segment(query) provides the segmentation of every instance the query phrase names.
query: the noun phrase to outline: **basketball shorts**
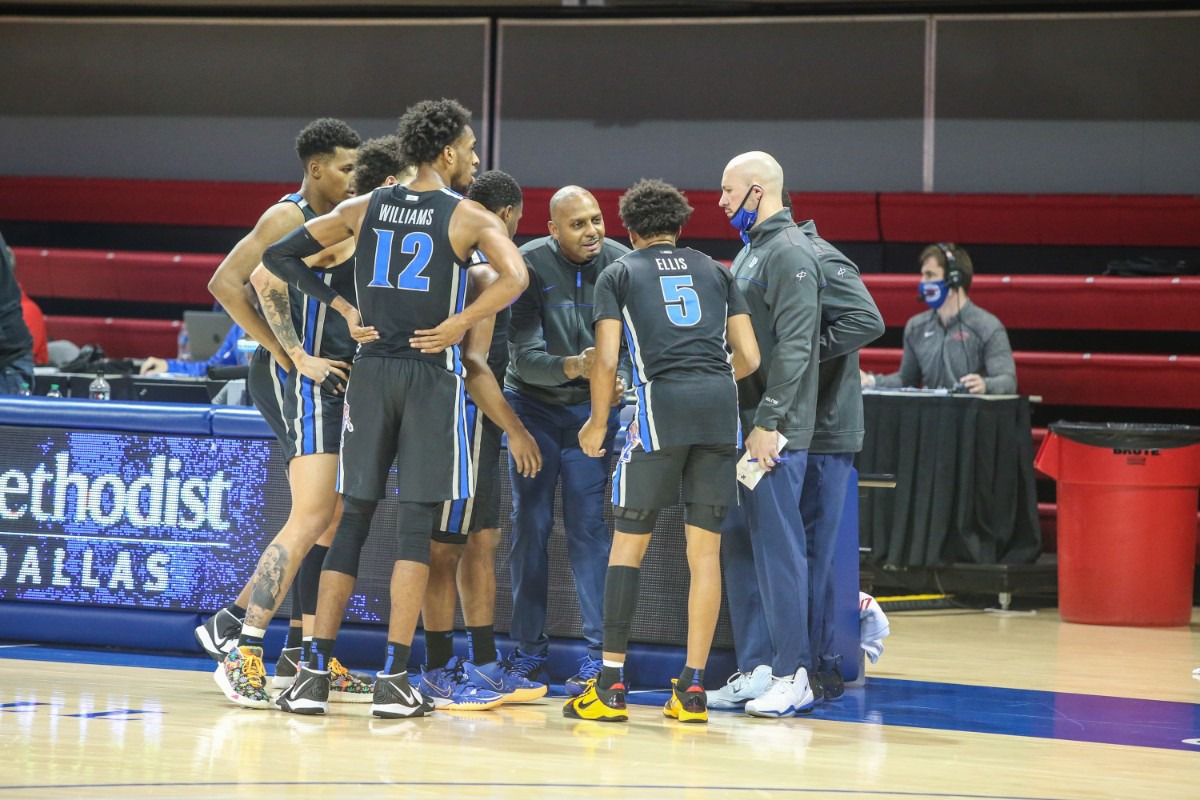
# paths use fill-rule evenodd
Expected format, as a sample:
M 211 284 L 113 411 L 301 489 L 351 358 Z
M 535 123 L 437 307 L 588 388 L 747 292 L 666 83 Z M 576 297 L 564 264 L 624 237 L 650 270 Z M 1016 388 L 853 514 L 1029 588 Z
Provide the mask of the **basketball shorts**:
M 259 346 L 250 358 L 248 370 L 247 389 L 254 404 L 264 418 L 279 442 L 287 459 L 292 457 L 292 435 L 286 420 L 284 409 L 284 397 L 288 376 L 287 372 L 264 347 Z
M 344 395 L 323 392 L 321 386 L 295 369 L 287 377 L 284 389 L 283 404 L 284 415 L 289 431 L 289 441 L 284 448 L 286 458 L 325 453 L 334 454 L 339 453 L 343 415 Z
M 392 465 L 397 469 L 398 499 L 402 502 L 437 502 L 467 498 L 473 494 L 474 480 L 466 415 L 467 400 L 463 378 L 429 362 L 408 358 L 367 357 L 356 360 L 345 398 L 337 490 L 345 495 L 366 500 L 382 500 Z
M 480 411 L 468 397 L 467 418 L 472 458 L 476 471 L 475 494 L 470 498 L 444 502 L 437 518 L 433 537 L 434 541 L 453 544 L 466 544 L 467 533 L 500 527 L 501 484 L 500 458 L 502 430 Z
M 737 450 L 735 444 L 694 444 L 669 447 L 649 452 L 637 447 L 628 447 L 621 455 L 613 474 L 612 501 L 614 506 L 641 511 L 659 510 L 682 502 L 724 507 L 733 503 L 736 495 L 736 470 Z

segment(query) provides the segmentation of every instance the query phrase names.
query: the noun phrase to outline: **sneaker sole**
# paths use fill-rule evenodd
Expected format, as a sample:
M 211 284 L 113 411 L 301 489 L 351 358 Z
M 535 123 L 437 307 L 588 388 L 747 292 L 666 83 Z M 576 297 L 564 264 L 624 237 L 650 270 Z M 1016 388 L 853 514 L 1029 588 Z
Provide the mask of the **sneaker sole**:
M 748 715 L 761 718 L 783 718 L 811 714 L 813 707 L 811 704 L 807 706 L 799 708 L 790 705 L 786 710 L 779 712 L 764 710 L 753 710 L 748 707 L 745 710 Z
M 544 685 L 538 688 L 528 688 L 518 689 L 502 697 L 502 702 L 506 704 L 516 704 L 533 702 L 543 697 L 547 694 L 548 688 Z
M 270 687 L 274 689 L 288 690 L 294 683 L 297 676 L 292 676 L 273 676 L 270 681 Z
M 256 700 L 239 694 L 230 683 L 222 665 L 218 665 L 213 674 L 214 680 L 225 696 L 232 702 L 241 706 L 256 709 L 268 709 L 272 706 L 270 699 L 262 700 Z
M 276 703 L 279 709 L 287 713 L 303 715 L 323 715 L 327 713 L 327 703 L 299 698 L 292 700 L 281 698 Z
M 205 653 L 217 663 L 220 664 L 236 644 L 236 640 L 226 640 L 227 649 L 222 650 L 218 644 L 211 638 L 205 625 L 201 624 L 194 629 L 194 637 Z
M 373 716 L 385 719 L 404 719 L 424 716 L 432 712 L 433 708 L 423 705 L 414 707 L 395 705 L 389 705 L 385 706 L 373 705 L 371 712 Z
M 563 705 L 563 716 L 569 718 L 584 721 L 609 722 L 626 722 L 629 720 L 628 713 L 624 714 L 616 713 L 610 716 L 585 717 L 579 714 L 575 708 L 573 702 L 569 702 Z
M 503 704 L 503 698 L 498 698 L 494 700 L 483 702 L 476 702 L 464 703 L 445 700 L 433 699 L 434 709 L 440 711 L 484 711 L 496 708 Z
M 363 693 L 355 693 L 339 691 L 331 689 L 329 695 L 329 702 L 334 703 L 358 704 L 373 703 L 374 698 L 373 692 Z
M 708 721 L 707 713 L 698 714 L 683 712 L 676 712 L 664 706 L 663 711 L 664 717 L 670 718 L 686 724 L 706 724 Z

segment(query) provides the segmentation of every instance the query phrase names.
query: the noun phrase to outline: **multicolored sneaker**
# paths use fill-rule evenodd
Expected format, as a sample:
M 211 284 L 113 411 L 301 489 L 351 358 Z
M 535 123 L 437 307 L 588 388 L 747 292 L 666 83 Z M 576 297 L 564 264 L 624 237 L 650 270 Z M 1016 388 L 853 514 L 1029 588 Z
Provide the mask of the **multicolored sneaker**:
M 231 650 L 235 648 L 244 622 L 223 607 L 207 620 L 193 630 L 198 645 L 218 664 L 222 663 Z
M 684 691 L 679 690 L 677 678 L 672 678 L 672 695 L 663 707 L 664 716 L 676 719 L 685 723 L 707 723 L 708 719 L 707 708 L 707 694 L 701 686 L 690 686 Z
M 629 720 L 625 698 L 625 685 L 617 683 L 609 689 L 599 689 L 596 685 L 596 679 L 588 680 L 582 694 L 567 701 L 562 708 L 564 717 L 605 722 L 620 722 Z
M 302 665 L 293 684 L 276 698 L 276 705 L 285 712 L 304 715 L 327 714 L 330 695 L 330 671 L 314 670 Z
M 271 708 L 271 700 L 265 688 L 266 671 L 262 659 L 262 648 L 255 646 L 234 647 L 214 672 L 214 680 L 228 698 L 234 703 L 251 708 Z
M 544 696 L 548 690 L 545 684 L 533 682 L 511 670 L 505 661 L 499 661 L 477 666 L 468 661 L 463 661 L 463 668 L 468 680 L 477 686 L 499 693 L 504 703 L 522 703 L 534 701 Z
M 502 704 L 503 698 L 499 693 L 476 685 L 467 678 L 462 662 L 456 656 L 444 667 L 422 672 L 418 686 L 420 692 L 433 701 L 435 708 L 442 710 L 462 710 L 479 711 L 492 709 Z
M 282 649 L 276 665 L 274 674 L 270 682 L 271 688 L 286 689 L 292 685 L 298 673 L 300 660 L 303 649 L 302 647 Z
M 369 703 L 373 701 L 373 685 L 352 673 L 341 664 L 336 657 L 331 659 L 329 666 L 330 684 L 329 701 L 337 703 Z
M 586 691 L 588 683 L 599 678 L 603 663 L 601 659 L 594 658 L 586 654 L 580 661 L 580 666 L 576 674 L 567 680 L 565 687 L 568 696 L 578 696 Z
M 373 716 L 388 719 L 398 719 L 424 716 L 434 711 L 434 703 L 411 686 L 407 672 L 387 675 L 380 673 L 375 676 L 372 712 Z
M 507 671 L 519 677 L 524 678 L 532 682 L 539 682 L 546 683 L 546 669 L 548 658 L 548 652 L 532 654 L 523 652 L 517 647 L 512 652 L 504 661 Z

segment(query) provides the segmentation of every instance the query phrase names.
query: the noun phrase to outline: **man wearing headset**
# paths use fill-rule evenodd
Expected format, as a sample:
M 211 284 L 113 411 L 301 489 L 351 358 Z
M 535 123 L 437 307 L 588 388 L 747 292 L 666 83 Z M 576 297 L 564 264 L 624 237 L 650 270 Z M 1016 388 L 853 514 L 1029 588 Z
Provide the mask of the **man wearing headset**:
M 969 300 L 968 292 L 973 276 L 972 262 L 966 250 L 952 243 L 938 243 L 927 246 L 920 255 L 921 272 L 920 297 L 931 309 L 909 319 L 905 327 L 902 361 L 898 372 L 886 375 L 861 372 L 863 388 L 923 387 L 929 389 L 947 389 L 975 394 L 1015 394 L 1017 390 L 1015 363 L 1006 331 L 998 319 Z

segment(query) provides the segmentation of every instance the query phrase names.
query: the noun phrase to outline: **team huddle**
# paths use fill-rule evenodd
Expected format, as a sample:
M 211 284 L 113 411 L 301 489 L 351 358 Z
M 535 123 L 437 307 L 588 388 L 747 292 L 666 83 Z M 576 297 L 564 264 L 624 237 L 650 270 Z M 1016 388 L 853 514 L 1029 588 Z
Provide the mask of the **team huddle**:
M 782 169 L 767 153 L 749 152 L 731 160 L 722 176 L 721 206 L 747 243 L 730 269 L 676 242 L 693 211 L 682 192 L 659 180 L 641 180 L 621 197 L 619 211 L 633 250 L 607 238 L 596 198 L 578 186 L 563 187 L 550 200 L 549 235 L 518 247 L 512 242 L 524 207 L 520 186 L 502 171 L 479 174 L 469 111 L 451 99 L 416 103 L 401 117 L 396 135 L 362 143 L 349 125 L 326 118 L 308 125 L 296 140 L 305 183 L 270 208 L 218 268 L 209 288 L 258 345 L 247 386 L 287 457 L 292 510 L 240 595 L 196 630 L 197 640 L 218 663 L 214 676 L 227 698 L 240 705 L 303 714 L 327 714 L 329 702 L 369 703 L 376 718 L 409 718 L 443 710 L 485 710 L 546 695 L 548 548 L 557 486 L 588 652 L 567 684 L 564 716 L 613 722 L 628 720 L 624 666 L 637 599 L 640 568 L 660 511 L 683 500 L 690 575 L 686 659 L 662 713 L 683 722 L 706 722 L 709 708 L 740 708 L 757 717 L 792 717 L 843 691 L 832 644 L 832 554 L 852 458 L 863 440 L 857 350 L 882 333 L 882 321 L 853 264 L 786 208 Z M 351 673 L 334 656 L 337 634 L 355 583 L 361 552 L 394 466 L 398 505 L 385 664 L 374 677 Z M 495 640 L 495 556 L 500 539 L 501 436 L 512 481 L 513 651 L 501 654 Z M 721 690 L 706 693 L 703 679 L 721 603 L 723 561 L 739 670 Z M 291 586 L 293 624 L 272 678 L 262 662 L 263 636 Z M 426 661 L 416 677 L 407 670 L 419 616 L 424 630 Z M 453 654 L 454 610 L 460 598 L 467 632 L 466 658 Z M 637 398 L 619 454 L 613 450 L 627 391 Z M 737 483 L 742 448 L 760 479 L 754 488 Z M 605 486 L 611 485 L 614 533 L 604 522 Z

